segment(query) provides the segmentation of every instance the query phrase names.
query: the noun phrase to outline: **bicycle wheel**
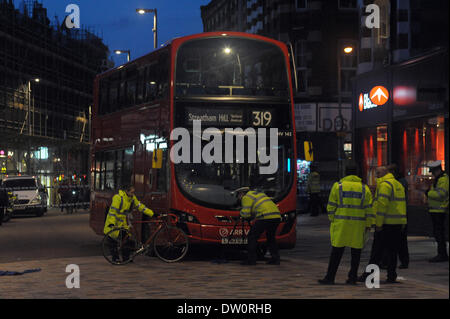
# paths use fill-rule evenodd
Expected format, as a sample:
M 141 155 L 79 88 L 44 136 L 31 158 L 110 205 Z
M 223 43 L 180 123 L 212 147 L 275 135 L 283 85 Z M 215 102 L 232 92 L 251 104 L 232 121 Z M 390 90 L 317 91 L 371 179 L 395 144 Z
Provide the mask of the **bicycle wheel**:
M 131 231 L 125 228 L 114 228 L 105 235 L 102 242 L 103 255 L 108 262 L 115 265 L 128 264 L 133 258 L 138 248 L 138 242 L 137 240 Z
M 162 227 L 155 236 L 153 243 L 154 250 L 157 256 L 162 260 L 169 263 L 178 261 L 182 259 L 187 253 L 189 247 L 189 243 L 187 235 L 180 229 L 176 227 L 170 226 Z

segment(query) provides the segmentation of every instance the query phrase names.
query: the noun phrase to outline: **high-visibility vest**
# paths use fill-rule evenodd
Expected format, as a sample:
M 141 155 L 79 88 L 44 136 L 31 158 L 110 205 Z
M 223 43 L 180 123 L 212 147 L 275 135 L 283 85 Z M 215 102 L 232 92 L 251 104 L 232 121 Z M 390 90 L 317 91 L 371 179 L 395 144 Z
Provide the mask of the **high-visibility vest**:
M 366 228 L 371 227 L 374 221 L 375 216 L 372 210 L 372 196 L 369 187 L 362 182 L 361 178 L 354 175 L 350 175 L 345 177 L 333 185 L 329 197 L 327 208 L 329 220 L 331 221 L 330 229 L 331 243 L 333 247 L 351 247 L 357 249 L 362 249 L 364 245 L 365 239 Z
M 254 217 L 258 220 L 281 219 L 281 215 L 279 209 L 275 203 L 265 194 L 261 192 L 253 191 L 248 191 L 242 198 L 242 208 L 240 213 L 241 217 L 245 218 L 249 218 Z
M 307 183 L 307 193 L 312 193 L 317 194 L 315 193 L 320 193 L 320 177 L 319 173 L 315 172 L 312 172 L 309 176 Z
M 130 197 L 123 191 L 120 189 L 118 194 L 114 195 L 111 206 L 108 212 L 104 227 L 104 234 L 106 234 L 114 228 L 117 227 L 121 227 L 128 228 L 127 216 L 135 209 L 151 217 L 154 215 L 153 211 L 137 200 L 136 196 Z
M 448 175 L 444 173 L 443 175 L 439 177 L 435 188 L 434 184 L 428 193 L 428 207 L 430 213 L 448 213 L 449 201 L 449 179 Z
M 385 224 L 398 225 L 403 225 L 407 224 L 406 213 L 406 205 L 405 190 L 401 183 L 397 181 L 391 173 L 390 173 L 377 180 L 377 188 L 373 206 L 376 213 L 376 226 L 380 227 Z

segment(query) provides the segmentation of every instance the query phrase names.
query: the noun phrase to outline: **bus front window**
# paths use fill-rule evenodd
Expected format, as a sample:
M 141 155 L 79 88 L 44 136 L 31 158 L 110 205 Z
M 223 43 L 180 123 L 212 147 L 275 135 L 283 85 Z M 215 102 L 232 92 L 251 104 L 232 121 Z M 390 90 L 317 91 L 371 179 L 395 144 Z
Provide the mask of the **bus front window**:
M 255 163 L 239 163 L 235 161 L 233 163 L 209 164 L 200 163 L 196 164 L 187 164 L 183 163 L 175 165 L 175 171 L 178 183 L 184 194 L 192 200 L 206 206 L 222 209 L 231 209 L 236 208 L 239 204 L 236 198 L 232 193 L 235 189 L 246 186 L 253 190 L 258 190 L 264 192 L 277 201 L 282 199 L 286 194 L 292 184 L 293 174 L 292 147 L 289 138 L 279 140 L 277 166 L 278 168 L 274 174 L 264 175 L 260 174 L 260 167 L 265 166 L 258 161 Z
M 180 97 L 189 96 L 221 96 L 225 95 L 240 96 L 267 96 L 288 98 L 288 80 L 283 53 L 279 48 L 274 45 L 260 41 L 237 38 L 218 38 L 216 39 L 209 39 L 193 40 L 183 45 L 179 50 L 177 55 L 176 78 L 176 96 Z

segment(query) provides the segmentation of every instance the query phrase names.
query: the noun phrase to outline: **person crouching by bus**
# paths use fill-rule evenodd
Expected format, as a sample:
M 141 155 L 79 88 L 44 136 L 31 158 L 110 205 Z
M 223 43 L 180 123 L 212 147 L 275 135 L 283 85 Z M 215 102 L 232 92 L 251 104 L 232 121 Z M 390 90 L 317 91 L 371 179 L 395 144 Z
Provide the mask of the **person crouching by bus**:
M 362 182 L 361 178 L 357 176 L 357 168 L 355 164 L 351 164 L 346 167 L 346 176 L 334 184 L 330 193 L 327 208 L 329 219 L 331 223 L 330 228 L 331 241 L 332 249 L 327 273 L 324 279 L 318 280 L 319 284 L 330 285 L 334 284 L 336 275 L 345 247 L 351 247 L 351 268 L 348 274 L 348 279 L 346 283 L 355 285 L 357 281 L 357 274 L 360 261 L 362 248 L 364 247 L 366 235 L 372 224 L 375 216 L 372 211 L 372 196 L 369 187 Z
M 281 214 L 276 204 L 264 193 L 256 191 L 248 191 L 248 188 L 243 188 L 236 191 L 237 197 L 241 204 L 242 205 L 240 215 L 241 219 L 250 219 L 255 218 L 255 222 L 252 226 L 248 235 L 248 258 L 240 264 L 245 265 L 256 265 L 257 253 L 257 242 L 260 236 L 266 231 L 268 249 L 271 255 L 271 259 L 266 263 L 273 265 L 280 265 L 280 257 L 278 247 L 276 241 L 276 231 L 281 221 Z
M 135 190 L 134 186 L 130 185 L 124 185 L 119 190 L 117 194 L 113 196 L 112 203 L 109 209 L 106 219 L 104 227 L 104 234 L 106 234 L 114 228 L 118 227 L 122 227 L 128 229 L 129 227 L 127 220 L 127 215 L 131 214 L 134 209 L 136 209 L 140 212 L 150 217 L 155 216 L 154 212 L 143 204 L 139 202 L 135 195 Z M 117 248 L 113 249 L 112 253 L 113 257 L 113 260 L 118 258 Z M 128 259 L 129 256 L 123 256 L 124 260 Z

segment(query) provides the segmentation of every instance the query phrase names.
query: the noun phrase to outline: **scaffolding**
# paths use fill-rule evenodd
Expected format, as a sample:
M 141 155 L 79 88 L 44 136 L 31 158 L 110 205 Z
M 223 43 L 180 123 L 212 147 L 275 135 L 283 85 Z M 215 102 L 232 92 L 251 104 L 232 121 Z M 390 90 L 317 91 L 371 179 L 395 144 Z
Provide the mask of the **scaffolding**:
M 17 10 L 12 0 L 0 0 L 0 156 L 1 176 L 22 174 L 55 176 L 76 174 L 88 174 L 89 163 L 90 113 L 93 102 L 93 82 L 95 75 L 106 70 L 108 65 L 109 50 L 100 37 L 92 28 L 68 29 L 55 18 L 56 24 L 51 24 L 47 16 L 47 10 L 38 0 L 24 0 Z

